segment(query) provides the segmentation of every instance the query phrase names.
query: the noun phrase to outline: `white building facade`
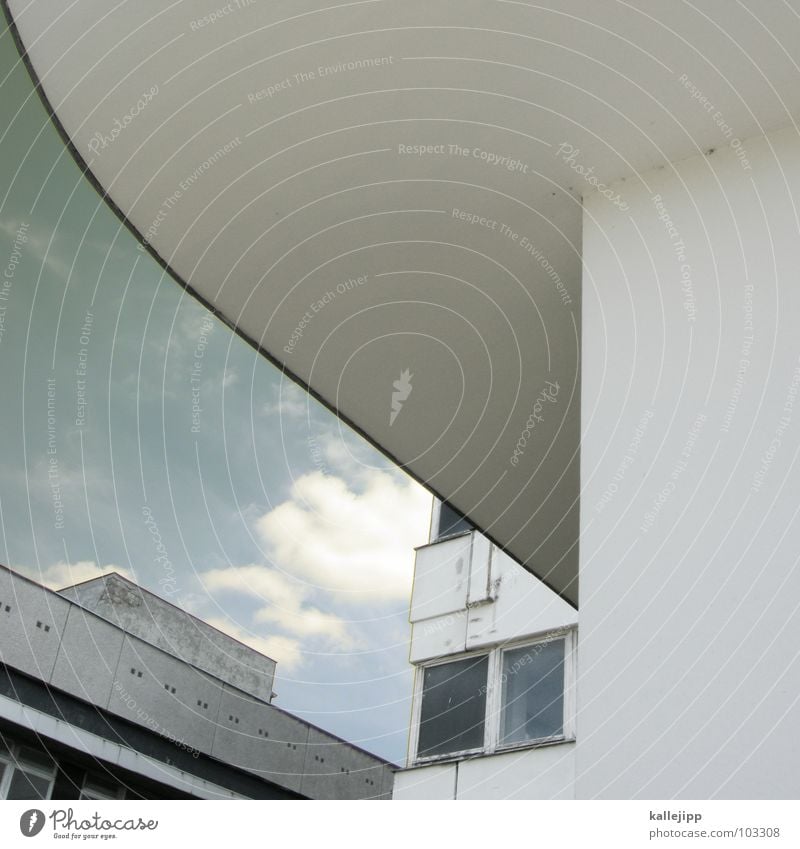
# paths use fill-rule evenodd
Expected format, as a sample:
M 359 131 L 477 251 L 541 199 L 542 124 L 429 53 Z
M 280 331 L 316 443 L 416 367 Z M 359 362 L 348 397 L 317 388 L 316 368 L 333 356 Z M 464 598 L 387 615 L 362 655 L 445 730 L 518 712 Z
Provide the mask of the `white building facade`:
M 796 463 L 800 446 L 800 347 L 797 335 L 800 289 L 789 284 L 800 264 L 797 199 L 800 182 L 800 141 L 794 127 L 697 156 L 642 175 L 639 185 L 618 184 L 630 209 L 624 215 L 598 193 L 585 198 L 581 479 L 580 614 L 473 532 L 418 549 L 411 660 L 418 668 L 408 770 L 397 775 L 394 798 L 797 798 L 800 794 L 800 572 L 798 565 L 800 482 Z M 574 647 L 565 669 L 565 719 L 560 743 L 544 739 L 518 751 L 480 756 L 502 748 L 503 690 L 497 678 L 510 651 L 560 633 L 567 628 Z M 486 707 L 487 736 L 482 752 L 457 753 L 425 766 L 417 743 L 426 664 L 485 653 L 496 691 Z M 471 595 L 465 563 L 471 577 L 492 562 L 489 598 Z
M 418 552 L 411 659 L 418 669 L 409 771 L 398 776 L 395 797 L 796 798 L 800 795 L 800 535 L 799 288 L 800 246 L 800 3 L 585 0 L 456 4 L 438 0 L 331 5 L 310 0 L 298 14 L 281 4 L 254 4 L 207 27 L 153 0 L 108 9 L 98 0 L 67 7 L 54 28 L 49 3 L 8 0 L 4 5 L 38 91 L 74 158 L 142 248 L 210 311 L 486 534 L 453 533 Z M 158 91 L 113 143 L 94 156 L 93 143 L 154 86 Z M 520 680 L 534 669 L 546 684 L 528 699 Z M 200 164 L 203 172 L 177 204 L 175 191 Z M 435 721 L 464 702 L 452 730 Z M 307 73 L 351 64 L 349 73 Z M 447 683 L 454 702 L 435 703 Z
M 410 660 L 416 669 L 407 768 L 395 774 L 394 799 L 573 798 L 575 775 L 576 664 L 577 612 L 474 529 L 442 527 L 441 505 L 436 505 L 431 542 L 417 549 L 410 618 L 412 625 Z

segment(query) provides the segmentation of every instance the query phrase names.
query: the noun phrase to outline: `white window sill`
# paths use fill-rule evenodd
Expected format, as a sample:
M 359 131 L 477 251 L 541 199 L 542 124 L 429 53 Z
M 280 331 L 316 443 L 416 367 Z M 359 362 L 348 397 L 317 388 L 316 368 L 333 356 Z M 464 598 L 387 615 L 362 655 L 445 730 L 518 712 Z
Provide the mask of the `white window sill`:
M 485 749 L 471 750 L 444 755 L 424 758 L 415 760 L 409 765 L 408 769 L 458 762 L 476 758 L 489 757 L 534 749 L 574 743 L 576 737 L 563 737 L 551 738 L 500 746 L 490 751 Z

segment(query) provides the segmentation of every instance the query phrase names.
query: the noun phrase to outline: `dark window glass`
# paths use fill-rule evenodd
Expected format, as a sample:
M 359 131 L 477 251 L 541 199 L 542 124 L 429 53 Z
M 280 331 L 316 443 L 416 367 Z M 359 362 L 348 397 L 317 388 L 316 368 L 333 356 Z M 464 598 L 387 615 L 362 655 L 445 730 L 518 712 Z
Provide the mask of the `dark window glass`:
M 473 527 L 463 515 L 458 512 L 446 502 L 441 503 L 436 539 L 440 539 L 447 536 L 473 530 Z
M 48 798 L 50 783 L 50 779 L 41 777 L 31 773 L 27 773 L 18 768 L 14 772 L 10 785 L 7 798 L 10 800 L 21 800 L 44 799 Z
M 565 642 L 563 638 L 504 652 L 502 676 L 502 711 L 501 744 L 510 744 L 563 735 L 564 694 L 564 664 Z
M 108 800 L 120 798 L 119 787 L 105 777 L 101 778 L 87 775 L 84 782 L 80 797 L 81 799 Z
M 449 754 L 470 749 L 481 748 L 484 744 L 484 732 L 488 659 L 486 655 L 426 668 L 424 676 L 418 749 L 418 757 Z
M 46 753 L 29 747 L 21 746 L 18 750 L 18 755 L 16 759 L 21 767 L 32 766 L 49 770 L 53 769 L 54 765 L 53 759 Z

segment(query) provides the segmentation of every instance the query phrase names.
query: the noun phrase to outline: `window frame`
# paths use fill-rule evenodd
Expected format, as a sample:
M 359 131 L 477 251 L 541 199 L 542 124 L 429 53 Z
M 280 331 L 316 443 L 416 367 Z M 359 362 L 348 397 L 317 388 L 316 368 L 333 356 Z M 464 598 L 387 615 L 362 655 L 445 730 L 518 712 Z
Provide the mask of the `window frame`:
M 419 743 L 419 734 L 421 726 L 422 701 L 425 673 L 426 669 L 462 661 L 467 661 L 487 656 L 487 678 L 492 676 L 492 662 L 491 652 L 483 649 L 451 656 L 445 656 L 415 669 L 414 695 L 413 751 L 415 755 L 414 763 L 430 763 L 452 758 L 456 756 L 450 753 L 429 755 L 421 757 L 416 757 Z M 489 704 L 490 694 L 487 688 L 486 697 L 486 707 L 484 713 L 484 744 L 481 746 L 459 751 L 459 756 L 474 754 L 484 751 L 487 732 L 487 724 L 489 713 Z
M 0 799 L 8 801 L 8 794 L 14 775 L 17 770 L 24 773 L 29 773 L 38 778 L 48 780 L 48 787 L 45 796 L 40 801 L 51 799 L 58 770 L 57 764 L 54 760 L 50 770 L 36 764 L 29 764 L 19 754 L 21 748 L 26 748 L 23 744 L 7 741 L 8 754 L 0 750 L 0 759 L 6 767 L 0 781 Z
M 441 657 L 415 666 L 411 732 L 409 736 L 409 766 L 420 766 L 486 755 L 497 754 L 575 741 L 576 686 L 576 655 L 577 629 L 574 625 L 561 628 L 499 644 Z M 434 755 L 418 756 L 418 749 L 425 670 L 432 667 L 483 656 L 488 657 L 484 725 L 484 741 L 481 747 Z M 503 711 L 502 699 L 503 695 L 502 673 L 504 653 L 557 640 L 564 639 L 564 681 L 562 734 L 504 744 L 500 741 Z
M 114 795 L 109 795 L 104 789 L 99 786 L 99 782 L 106 780 L 91 773 L 85 772 L 79 796 L 79 800 L 92 800 L 96 801 L 109 800 L 119 800 L 125 798 L 125 790 L 124 786 L 117 785 L 111 786 L 113 781 L 109 780 L 108 790 L 113 790 Z
M 474 533 L 476 530 L 466 517 L 462 517 L 469 527 L 443 534 L 440 534 L 440 525 L 443 502 L 436 498 L 431 516 L 431 522 L 429 534 L 429 544 L 433 544 L 445 541 L 468 534 Z M 449 509 L 461 516 L 456 509 L 448 504 Z

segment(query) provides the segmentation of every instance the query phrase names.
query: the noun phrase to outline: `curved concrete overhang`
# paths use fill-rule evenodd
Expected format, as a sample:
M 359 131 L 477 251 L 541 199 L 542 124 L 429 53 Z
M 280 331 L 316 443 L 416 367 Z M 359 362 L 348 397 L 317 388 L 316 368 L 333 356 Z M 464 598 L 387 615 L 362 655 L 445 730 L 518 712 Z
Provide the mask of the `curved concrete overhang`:
M 798 3 L 571 0 L 362 0 L 324 3 L 319 0 L 204 0 L 192 3 L 8 0 L 6 9 L 35 80 L 71 150 L 106 199 L 171 274 L 234 329 L 570 602 L 577 604 L 580 407 L 581 198 L 599 190 L 625 215 L 625 185 L 649 169 L 788 124 L 800 108 Z M 582 285 L 593 286 L 589 268 Z

